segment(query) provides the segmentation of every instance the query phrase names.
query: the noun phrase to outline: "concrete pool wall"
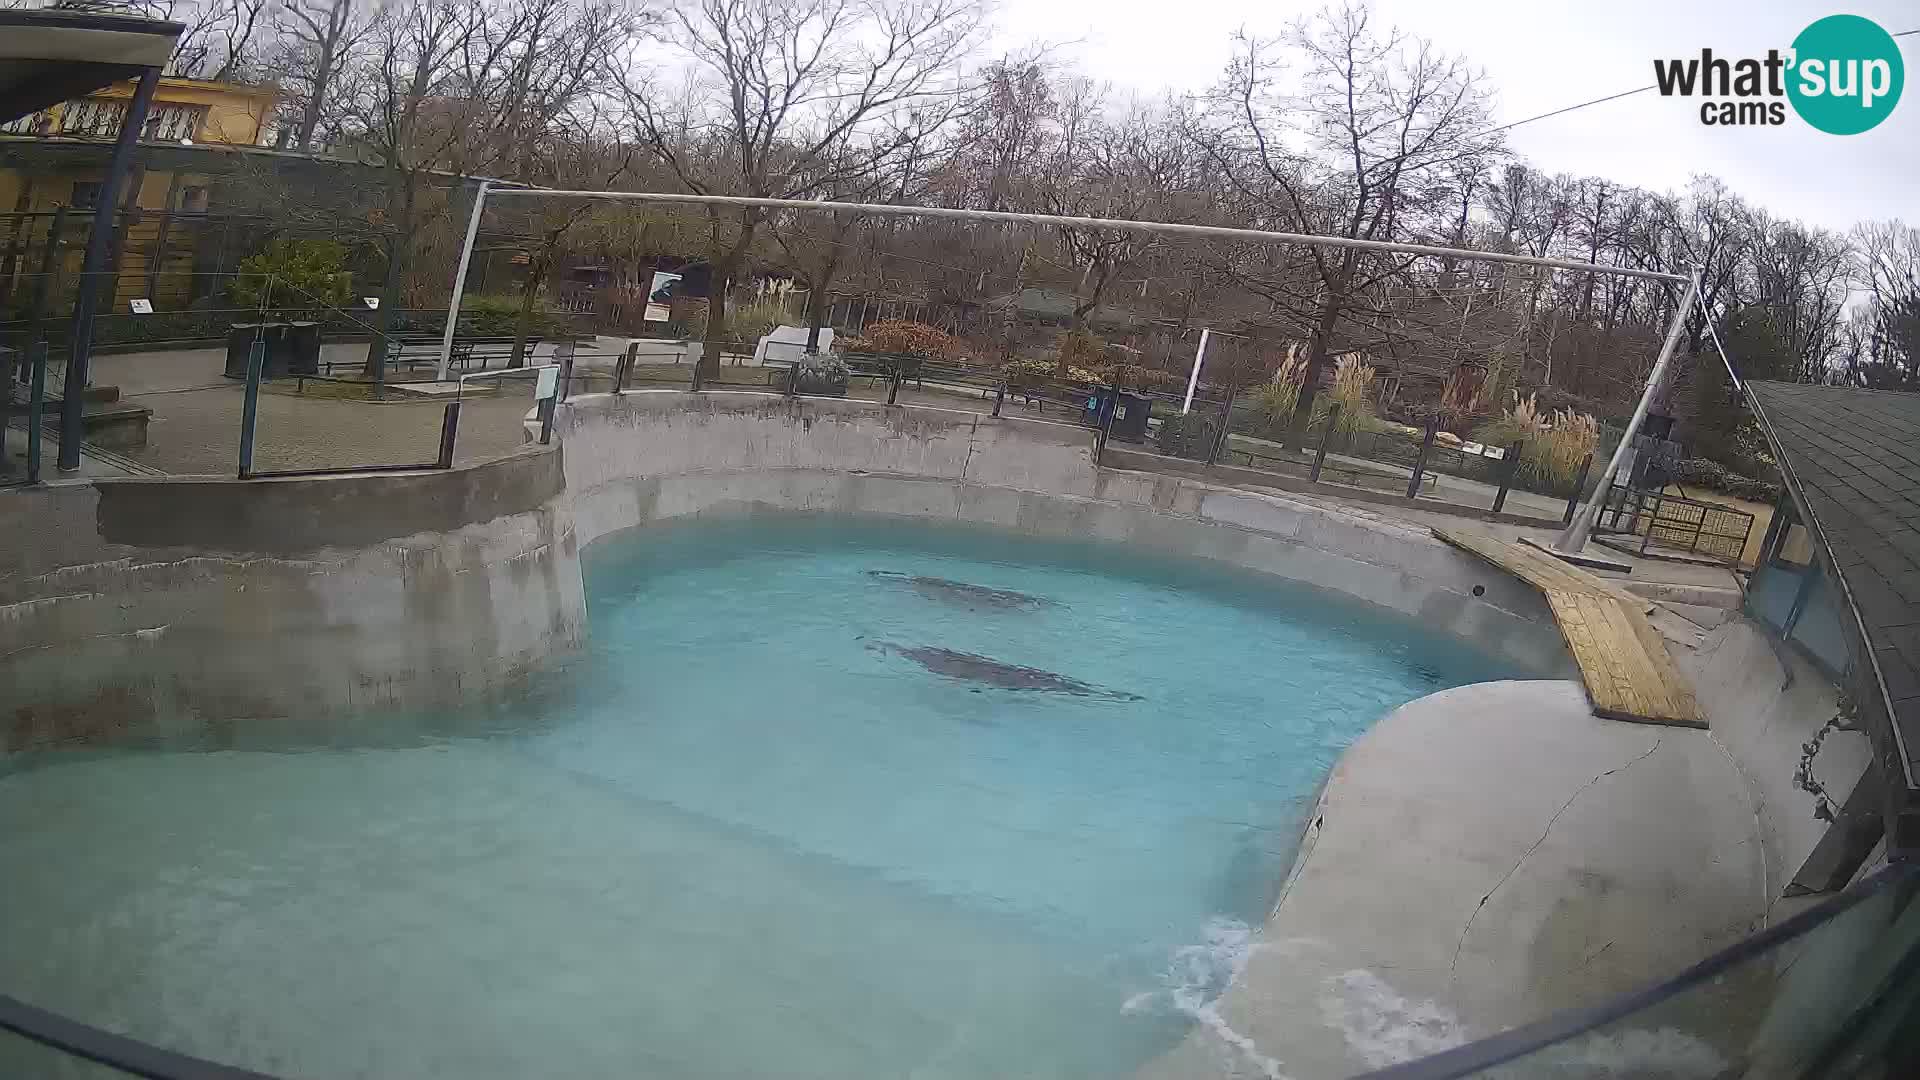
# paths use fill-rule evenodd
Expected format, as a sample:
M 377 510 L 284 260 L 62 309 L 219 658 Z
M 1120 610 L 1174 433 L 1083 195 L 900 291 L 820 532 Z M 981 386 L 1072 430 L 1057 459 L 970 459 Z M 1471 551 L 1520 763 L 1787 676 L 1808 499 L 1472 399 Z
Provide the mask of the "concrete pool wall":
M 1310 501 L 1221 487 L 1190 478 L 1095 468 L 1091 431 L 1074 425 L 836 399 L 788 399 L 768 394 L 653 391 L 581 396 L 563 405 L 556 420 L 581 545 L 611 532 L 688 515 L 780 511 L 823 512 L 928 518 L 1044 536 L 1107 541 L 1188 557 L 1211 559 L 1344 592 L 1491 650 L 1530 671 L 1558 676 L 1572 669 L 1549 612 L 1536 591 L 1411 526 L 1362 511 L 1333 510 Z
M 329 708 L 452 702 L 503 683 L 579 643 L 585 627 L 584 594 L 558 450 L 551 446 L 454 471 L 238 481 L 212 478 L 97 480 L 10 492 L 0 573 L 0 750 L 165 735 L 177 723 L 226 722 Z

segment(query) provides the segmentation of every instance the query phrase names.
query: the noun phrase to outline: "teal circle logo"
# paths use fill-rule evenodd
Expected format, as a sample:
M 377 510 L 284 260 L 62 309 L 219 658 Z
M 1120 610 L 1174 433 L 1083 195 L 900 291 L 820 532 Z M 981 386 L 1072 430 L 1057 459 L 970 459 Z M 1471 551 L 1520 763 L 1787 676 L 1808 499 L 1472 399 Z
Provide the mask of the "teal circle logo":
M 1811 24 L 1793 41 L 1794 61 L 1786 92 L 1796 112 L 1813 127 L 1830 134 L 1851 135 L 1868 131 L 1886 119 L 1899 101 L 1904 82 L 1903 59 L 1895 38 L 1873 21 L 1857 15 L 1830 15 Z

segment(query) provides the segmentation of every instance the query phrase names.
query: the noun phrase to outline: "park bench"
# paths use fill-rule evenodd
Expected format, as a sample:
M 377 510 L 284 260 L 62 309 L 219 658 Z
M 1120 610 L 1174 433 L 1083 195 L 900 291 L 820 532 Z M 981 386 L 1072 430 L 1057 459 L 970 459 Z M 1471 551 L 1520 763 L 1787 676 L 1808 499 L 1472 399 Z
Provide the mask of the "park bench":
M 476 360 L 480 370 L 486 371 L 490 358 L 510 359 L 515 339 L 513 335 L 457 335 L 453 340 L 448 363 L 452 370 L 465 372 Z M 438 365 L 443 340 L 440 334 L 408 333 L 389 337 L 386 361 L 389 366 L 411 368 L 421 365 Z M 322 362 L 322 368 L 329 371 L 336 366 L 358 366 L 359 360 Z M 530 336 L 524 341 L 529 358 L 542 338 Z

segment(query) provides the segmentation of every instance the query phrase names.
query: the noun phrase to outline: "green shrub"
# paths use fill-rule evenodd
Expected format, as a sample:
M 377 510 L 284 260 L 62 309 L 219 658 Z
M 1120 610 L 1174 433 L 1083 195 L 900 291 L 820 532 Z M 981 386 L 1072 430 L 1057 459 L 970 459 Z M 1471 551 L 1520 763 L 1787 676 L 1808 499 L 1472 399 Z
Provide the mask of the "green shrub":
M 479 336 L 500 337 L 514 335 L 517 331 L 522 301 L 521 296 L 508 294 L 470 296 L 463 298 L 458 328 L 462 333 Z M 537 298 L 529 314 L 528 336 L 549 340 L 569 335 L 572 330 L 572 317 L 564 312 L 554 311 Z
M 1218 416 L 1211 410 L 1168 416 L 1159 422 L 1155 435 L 1156 448 L 1163 454 L 1195 460 L 1204 460 L 1219 437 Z
M 755 344 L 779 325 L 792 323 L 793 319 L 784 304 L 778 300 L 770 297 L 757 300 L 728 310 L 726 318 L 727 337 L 731 340 L 750 345 Z
M 352 278 L 346 267 L 347 248 L 335 241 L 322 239 L 296 239 L 284 236 L 273 239 L 264 249 L 241 260 L 236 277 L 228 287 L 236 306 L 263 311 L 278 319 L 313 320 L 330 311 L 340 309 L 352 292 Z

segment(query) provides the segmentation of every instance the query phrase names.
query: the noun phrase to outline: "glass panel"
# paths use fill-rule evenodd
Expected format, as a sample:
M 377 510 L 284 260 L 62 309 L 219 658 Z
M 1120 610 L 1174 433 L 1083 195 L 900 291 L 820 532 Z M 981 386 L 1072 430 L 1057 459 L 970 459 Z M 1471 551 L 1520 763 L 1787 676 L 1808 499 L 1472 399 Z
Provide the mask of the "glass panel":
M 1805 606 L 1792 629 L 1791 638 L 1831 671 L 1845 672 L 1849 665 L 1849 647 L 1841 616 L 1841 600 L 1825 574 L 1816 574 Z
M 40 1080 L 123 1080 L 132 1074 L 77 1058 L 4 1029 L 0 1029 L 0 1077 Z
M 1885 1080 L 1913 1075 L 1914 1055 L 1920 1048 L 1920 914 L 1912 871 L 1901 869 L 1874 879 L 1864 900 L 1674 992 L 1653 992 L 1649 1001 L 1632 1012 L 1497 1065 L 1475 1068 L 1474 1054 L 1493 1056 L 1503 1036 L 1374 1074 L 1378 1080 L 1452 1080 L 1459 1077 L 1514 1079 L 1548 1077 L 1558 1080 L 1713 1080 L 1736 1076 L 1746 1080 Z
M 1775 561 L 1793 566 L 1809 566 L 1813 561 L 1813 550 L 1810 532 L 1804 525 L 1797 522 L 1788 526 L 1784 532 Z
M 1749 588 L 1746 605 L 1747 611 L 1777 633 L 1783 630 L 1806 572 L 1769 563 L 1760 567 L 1754 573 Z

